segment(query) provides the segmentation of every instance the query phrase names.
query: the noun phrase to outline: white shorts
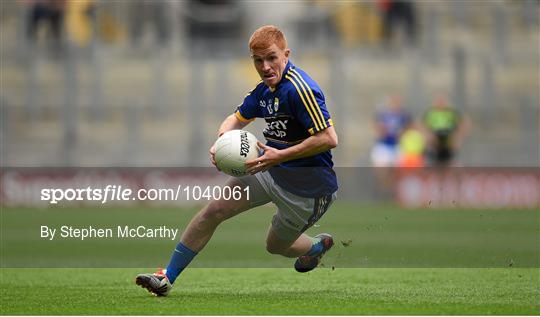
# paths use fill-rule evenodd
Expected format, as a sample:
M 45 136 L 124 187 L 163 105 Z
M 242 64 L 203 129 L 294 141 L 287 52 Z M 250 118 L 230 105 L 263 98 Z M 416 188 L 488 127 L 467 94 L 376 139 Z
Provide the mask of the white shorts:
M 399 152 L 396 146 L 391 146 L 386 144 L 380 143 L 376 143 L 372 149 L 371 154 L 371 159 L 373 166 L 378 167 L 391 167 L 396 166 L 397 160 L 398 162 Z
M 291 242 L 296 240 L 302 233 L 318 221 L 324 214 L 335 200 L 337 196 L 335 192 L 331 194 L 315 198 L 309 198 L 298 196 L 287 191 L 276 184 L 268 171 L 238 178 L 242 182 L 250 187 L 250 209 L 265 204 L 272 201 L 278 208 L 271 221 L 272 228 L 279 238 L 285 241 Z

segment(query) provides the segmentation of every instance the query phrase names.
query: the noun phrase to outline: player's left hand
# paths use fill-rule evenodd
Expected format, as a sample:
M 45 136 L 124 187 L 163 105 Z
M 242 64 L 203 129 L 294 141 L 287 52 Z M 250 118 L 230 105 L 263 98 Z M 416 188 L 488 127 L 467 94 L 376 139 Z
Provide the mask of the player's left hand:
M 268 170 L 273 166 L 278 164 L 282 162 L 282 158 L 281 151 L 275 148 L 267 146 L 262 143 L 258 141 L 257 143 L 258 147 L 264 151 L 263 155 L 257 158 L 251 160 L 247 160 L 245 164 L 247 173 L 253 175 L 259 172 Z

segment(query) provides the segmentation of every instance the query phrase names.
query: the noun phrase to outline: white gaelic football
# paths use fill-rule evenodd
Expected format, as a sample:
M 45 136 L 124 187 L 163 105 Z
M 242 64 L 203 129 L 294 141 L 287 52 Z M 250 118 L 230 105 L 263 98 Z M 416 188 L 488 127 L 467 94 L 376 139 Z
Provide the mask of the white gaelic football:
M 246 175 L 245 161 L 259 157 L 259 150 L 257 144 L 257 138 L 249 132 L 242 130 L 232 130 L 226 132 L 221 136 L 218 139 L 215 144 L 215 160 L 218 168 L 225 173 L 236 177 Z

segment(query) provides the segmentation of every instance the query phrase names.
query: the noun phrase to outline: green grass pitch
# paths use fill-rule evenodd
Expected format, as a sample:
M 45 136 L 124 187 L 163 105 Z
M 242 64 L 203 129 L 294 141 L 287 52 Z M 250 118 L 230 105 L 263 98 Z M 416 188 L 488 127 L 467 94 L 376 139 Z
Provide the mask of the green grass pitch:
M 337 203 L 309 233 L 328 232 L 334 234 L 337 244 L 324 259 L 324 267 L 307 274 L 296 273 L 292 268 L 293 260 L 265 253 L 264 240 L 273 209 L 269 207 L 262 207 L 229 220 L 221 226 L 208 246 L 180 277 L 168 298 L 156 298 L 134 284 L 134 275 L 165 265 L 176 242 L 164 239 L 104 240 L 65 240 L 45 241 L 39 238 L 39 225 L 58 226 L 64 224 L 78 226 L 146 225 L 151 226 L 166 224 L 183 228 L 198 208 L 116 207 L 96 208 L 66 207 L 45 209 L 3 208 L 1 215 L 2 233 L 0 281 L 2 315 L 107 315 L 148 314 L 155 315 L 384 315 L 471 315 L 484 314 L 507 315 L 540 315 L 540 212 L 536 210 L 506 210 L 492 211 L 451 209 L 405 210 L 392 205 L 368 205 Z
M 299 274 L 290 269 L 189 269 L 183 273 L 169 297 L 158 298 L 135 286 L 132 279 L 141 269 L 2 269 L 2 314 L 16 315 L 21 314 L 96 315 L 123 314 L 180 315 L 212 315 L 216 314 L 235 315 L 359 315 L 410 314 L 437 315 L 465 314 L 469 315 L 486 314 L 519 315 L 540 313 L 540 296 L 538 288 L 538 269 L 322 269 L 306 274 Z

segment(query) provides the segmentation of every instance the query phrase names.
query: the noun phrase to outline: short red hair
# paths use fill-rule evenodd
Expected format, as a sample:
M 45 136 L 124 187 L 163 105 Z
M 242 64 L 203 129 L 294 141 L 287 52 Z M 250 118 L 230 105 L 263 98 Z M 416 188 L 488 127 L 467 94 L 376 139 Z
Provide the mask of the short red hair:
M 287 48 L 287 42 L 285 37 L 283 33 L 280 29 L 273 25 L 266 25 L 257 29 L 252 35 L 249 41 L 249 49 L 252 51 L 256 49 L 265 49 L 275 44 L 281 49 L 283 50 Z

